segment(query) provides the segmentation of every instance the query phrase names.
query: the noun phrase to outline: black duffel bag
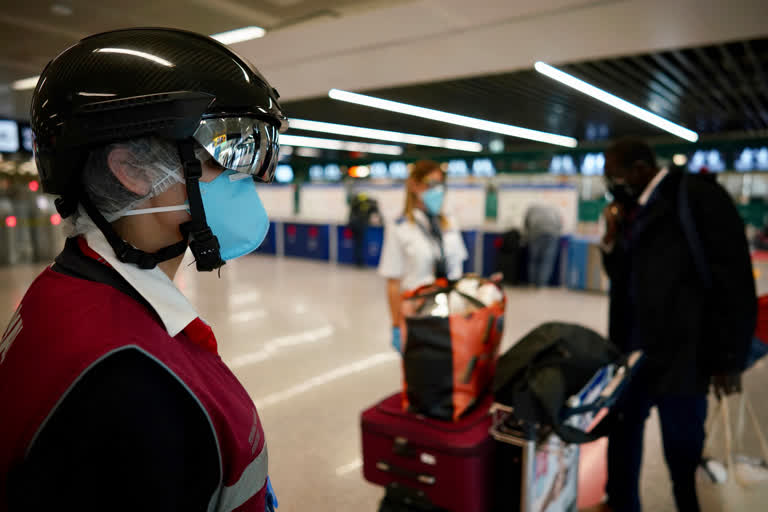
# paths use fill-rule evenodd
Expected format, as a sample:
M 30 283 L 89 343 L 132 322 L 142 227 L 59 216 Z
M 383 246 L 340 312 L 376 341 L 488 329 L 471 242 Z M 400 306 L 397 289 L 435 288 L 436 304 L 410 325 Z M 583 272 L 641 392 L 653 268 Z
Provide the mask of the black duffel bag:
M 594 331 L 579 325 L 553 322 L 539 326 L 525 336 L 499 359 L 493 386 L 496 401 L 514 409 L 514 417 L 518 420 L 537 426 L 544 432 L 553 431 L 567 443 L 582 443 L 591 441 L 606 433 L 608 421 L 601 423 L 601 427 L 588 434 L 565 424 L 568 399 L 581 391 L 601 368 L 614 364 L 619 367 L 627 362 L 612 343 Z M 609 402 L 603 399 L 595 408 L 610 407 L 622 389 L 617 389 Z M 583 407 L 578 413 L 588 412 Z M 628 377 L 621 387 L 625 388 Z

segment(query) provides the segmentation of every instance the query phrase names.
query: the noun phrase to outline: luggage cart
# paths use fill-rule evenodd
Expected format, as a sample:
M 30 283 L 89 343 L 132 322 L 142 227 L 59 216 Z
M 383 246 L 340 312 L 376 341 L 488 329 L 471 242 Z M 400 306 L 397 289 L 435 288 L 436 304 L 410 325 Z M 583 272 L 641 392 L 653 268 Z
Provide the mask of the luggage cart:
M 567 444 L 544 426 L 530 424 L 514 417 L 514 408 L 496 402 L 491 409 L 492 420 L 491 435 L 499 444 L 497 448 L 497 481 L 496 512 L 576 512 L 578 496 L 579 445 Z M 587 433 L 616 401 L 643 355 L 639 351 L 629 356 L 624 365 L 609 365 L 600 369 L 580 391 L 568 400 L 566 409 L 563 413 L 564 424 Z

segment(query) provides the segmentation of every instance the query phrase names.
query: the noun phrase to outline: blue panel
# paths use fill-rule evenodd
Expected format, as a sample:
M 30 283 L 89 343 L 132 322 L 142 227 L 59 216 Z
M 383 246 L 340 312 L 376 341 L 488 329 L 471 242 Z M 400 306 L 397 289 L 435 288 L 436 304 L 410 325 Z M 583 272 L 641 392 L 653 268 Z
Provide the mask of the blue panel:
M 587 268 L 588 252 L 590 241 L 584 239 L 572 238 L 568 246 L 568 255 L 566 277 L 566 285 L 568 288 L 581 290 L 586 289 L 587 281 Z
M 477 268 L 475 258 L 477 238 L 477 231 L 462 231 L 462 237 L 469 257 L 464 261 L 463 272 L 466 273 L 477 273 L 481 270 Z
M 382 250 L 384 233 L 384 228 L 380 226 L 372 226 L 367 229 L 365 240 L 366 242 L 366 262 L 368 266 L 374 267 L 378 267 L 379 262 Z
M 343 264 L 355 264 L 355 253 L 354 238 L 351 229 L 346 226 L 337 226 L 337 237 L 338 243 L 337 262 Z
M 377 267 L 380 259 L 383 242 L 383 227 L 375 226 L 367 227 L 365 238 L 365 261 L 367 266 L 372 267 Z M 351 230 L 346 226 L 337 226 L 338 239 L 338 245 L 337 262 L 343 264 L 355 264 L 355 242 Z
M 265 238 L 261 245 L 254 253 L 257 254 L 268 254 L 275 255 L 277 251 L 276 236 L 276 222 L 270 222 L 269 228 Z
M 563 285 L 565 281 L 563 274 L 562 276 L 563 270 L 562 263 L 567 256 L 570 243 L 570 237 L 566 236 L 561 237 L 553 274 L 550 279 L 549 285 L 552 286 L 559 287 Z
M 285 239 L 285 255 L 288 256 L 304 258 L 327 261 L 329 260 L 329 239 L 330 229 L 329 225 L 311 224 L 287 223 L 284 225 Z
M 482 239 L 482 271 L 481 275 L 487 277 L 494 273 L 497 269 L 497 262 L 498 244 L 500 244 L 502 239 L 502 233 L 484 233 Z

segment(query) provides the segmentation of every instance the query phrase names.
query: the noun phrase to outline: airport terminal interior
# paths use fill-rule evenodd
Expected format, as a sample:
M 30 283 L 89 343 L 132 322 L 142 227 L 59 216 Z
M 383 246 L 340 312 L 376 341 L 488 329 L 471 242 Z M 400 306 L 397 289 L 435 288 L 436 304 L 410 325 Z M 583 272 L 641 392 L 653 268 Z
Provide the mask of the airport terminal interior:
M 419 160 L 433 160 L 446 177 L 444 210 L 457 222 L 466 252 L 462 272 L 488 277 L 503 270 L 506 300 L 500 355 L 538 325 L 553 321 L 576 323 L 608 336 L 610 281 L 602 267 L 604 208 L 610 204 L 604 173 L 606 148 L 623 136 L 641 137 L 653 149 L 660 167 L 713 178 L 728 192 L 743 220 L 758 297 L 768 292 L 768 4 L 763 0 L 475 0 L 175 0 L 127 2 L 108 0 L 33 0 L 0 6 L 0 330 L 11 320 L 27 289 L 64 247 L 66 222 L 42 187 L 34 157 L 34 136 L 29 111 L 37 81 L 47 62 L 89 34 L 129 27 L 171 27 L 211 35 L 254 64 L 278 93 L 290 127 L 280 135 L 280 156 L 273 183 L 256 185 L 271 222 L 261 247 L 213 272 L 196 272 L 193 255 L 188 251 L 173 282 L 214 330 L 220 354 L 255 403 L 268 442 L 270 478 L 282 511 L 377 511 L 386 489 L 365 479 L 360 413 L 403 387 L 403 358 L 393 347 L 386 278 L 378 270 L 387 234 L 403 222 L 407 177 Z M 546 286 L 534 286 L 524 264 L 526 213 L 536 204 L 556 209 L 562 224 Z M 646 428 L 641 489 L 644 511 L 675 512 L 670 476 L 665 465 L 658 418 L 654 411 Z M 598 506 L 603 498 L 607 439 L 583 446 L 579 477 L 579 510 Z M 768 357 L 746 371 L 743 384 L 754 405 L 758 421 L 768 433 Z M 350 222 L 351 210 L 360 198 L 377 206 L 361 234 Z M 748 432 L 741 447 L 744 454 L 762 458 L 760 438 Z M 512 230 L 524 235 L 516 257 L 504 250 Z M 0 353 L 14 349 L 4 338 Z M 524 512 L 571 510 L 549 507 Z

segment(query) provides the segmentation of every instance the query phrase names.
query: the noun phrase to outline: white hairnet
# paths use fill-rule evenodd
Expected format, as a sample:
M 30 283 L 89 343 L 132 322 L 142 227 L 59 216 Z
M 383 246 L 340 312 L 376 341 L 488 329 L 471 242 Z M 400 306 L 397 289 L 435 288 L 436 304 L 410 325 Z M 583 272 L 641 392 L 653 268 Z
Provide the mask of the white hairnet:
M 114 143 L 92 151 L 85 165 L 82 178 L 85 191 L 108 222 L 113 222 L 144 201 L 160 194 L 176 183 L 184 183 L 183 175 L 177 147 L 175 143 L 154 137 L 145 137 L 122 142 Z M 130 155 L 127 164 L 137 173 L 134 177 L 142 179 L 151 186 L 147 195 L 139 195 L 125 188 L 109 169 L 108 156 L 112 150 L 119 148 L 127 149 Z M 66 233 L 68 237 L 79 235 L 97 229 L 80 204 L 77 212 L 67 219 Z M 201 160 L 207 158 L 205 151 L 201 149 L 195 153 Z

